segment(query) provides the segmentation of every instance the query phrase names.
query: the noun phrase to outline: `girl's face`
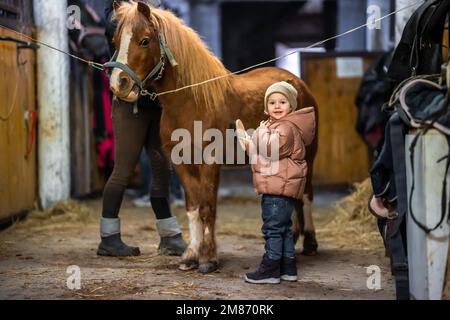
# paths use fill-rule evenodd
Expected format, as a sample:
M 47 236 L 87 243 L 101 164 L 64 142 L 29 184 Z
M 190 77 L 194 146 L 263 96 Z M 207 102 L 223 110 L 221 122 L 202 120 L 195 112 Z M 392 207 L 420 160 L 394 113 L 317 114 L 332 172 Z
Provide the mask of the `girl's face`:
M 283 94 L 279 93 L 274 93 L 269 96 L 268 101 L 268 112 L 270 117 L 275 120 L 279 120 L 291 112 L 291 108 L 290 104 L 287 98 Z

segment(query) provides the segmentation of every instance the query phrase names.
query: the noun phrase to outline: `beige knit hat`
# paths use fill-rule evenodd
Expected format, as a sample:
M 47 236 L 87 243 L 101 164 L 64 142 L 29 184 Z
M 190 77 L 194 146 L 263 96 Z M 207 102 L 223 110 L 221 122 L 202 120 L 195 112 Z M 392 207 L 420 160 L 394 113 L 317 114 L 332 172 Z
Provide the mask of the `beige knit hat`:
M 297 99 L 298 93 L 294 86 L 284 81 L 281 82 L 278 82 L 271 85 L 267 90 L 265 96 L 265 102 L 264 109 L 265 107 L 265 112 L 268 113 L 268 106 L 267 108 L 268 99 L 272 93 L 280 93 L 284 95 L 288 100 L 291 106 L 293 112 L 297 109 Z

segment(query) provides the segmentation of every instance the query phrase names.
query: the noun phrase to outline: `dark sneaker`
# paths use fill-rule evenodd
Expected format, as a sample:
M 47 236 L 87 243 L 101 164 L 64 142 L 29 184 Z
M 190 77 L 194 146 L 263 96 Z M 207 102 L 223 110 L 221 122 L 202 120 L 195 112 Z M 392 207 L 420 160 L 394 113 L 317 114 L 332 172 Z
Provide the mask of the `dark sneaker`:
M 296 281 L 298 280 L 297 271 L 296 260 L 294 256 L 294 258 L 290 258 L 284 257 L 281 262 L 281 270 L 280 272 L 281 276 L 281 280 L 290 281 Z
M 244 278 L 246 282 L 258 284 L 276 284 L 280 283 L 280 260 L 272 260 L 264 255 L 263 259 L 257 271 L 246 274 Z
M 101 242 L 98 248 L 97 255 L 102 256 L 122 257 L 133 256 L 140 256 L 140 251 L 138 247 L 132 247 L 125 244 L 121 239 L 120 234 L 116 234 L 111 236 L 102 238 Z
M 187 247 L 187 245 L 183 238 L 181 233 L 171 237 L 161 237 L 161 240 L 158 249 L 159 254 L 163 255 L 174 256 L 180 256 L 183 254 Z

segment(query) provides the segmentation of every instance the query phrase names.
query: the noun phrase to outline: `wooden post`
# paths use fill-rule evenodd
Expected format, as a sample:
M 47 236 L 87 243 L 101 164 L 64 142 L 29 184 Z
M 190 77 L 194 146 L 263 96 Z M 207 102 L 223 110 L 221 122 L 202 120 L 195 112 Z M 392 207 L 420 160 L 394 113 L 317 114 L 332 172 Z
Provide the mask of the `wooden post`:
M 39 196 L 41 206 L 45 209 L 59 201 L 68 199 L 70 195 L 70 157 L 69 102 L 69 56 L 42 46 L 37 52 L 37 65 L 38 79 L 37 88 L 38 92 L 39 126 L 38 140 Z M 68 31 L 66 26 L 67 16 L 67 0 L 35 0 L 33 1 L 38 40 L 68 52 Z
M 443 180 L 445 175 L 446 159 L 438 161 L 447 155 L 449 150 L 446 138 L 436 130 L 431 130 L 419 139 L 414 152 L 414 181 L 415 187 L 412 200 L 412 204 L 409 208 L 407 220 L 407 238 L 409 273 L 410 292 L 412 299 L 441 299 L 443 292 L 449 242 L 449 234 L 448 213 L 439 228 L 427 235 L 413 220 L 411 216 L 411 207 L 417 220 L 429 228 L 434 227 L 441 219 L 441 198 L 443 187 Z M 411 192 L 412 176 L 409 147 L 415 136 L 411 134 L 406 136 L 405 146 L 407 178 L 408 200 Z M 447 182 L 446 211 L 448 211 L 448 202 L 450 194 L 450 174 L 446 176 Z

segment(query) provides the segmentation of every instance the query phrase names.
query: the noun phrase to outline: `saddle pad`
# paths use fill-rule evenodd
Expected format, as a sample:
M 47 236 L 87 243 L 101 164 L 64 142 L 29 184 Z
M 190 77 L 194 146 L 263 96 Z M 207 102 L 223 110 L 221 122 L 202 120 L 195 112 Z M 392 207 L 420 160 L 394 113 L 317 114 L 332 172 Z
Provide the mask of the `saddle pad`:
M 399 97 L 400 107 L 398 110 L 403 119 L 408 121 L 409 125 L 415 128 L 420 128 L 425 124 L 431 124 L 433 119 L 430 118 L 433 114 L 441 109 L 445 99 L 446 90 L 434 82 L 423 79 L 416 79 L 406 84 L 401 90 Z M 438 130 L 447 135 L 450 135 L 450 110 L 447 105 L 447 109 L 439 119 L 432 125 Z

